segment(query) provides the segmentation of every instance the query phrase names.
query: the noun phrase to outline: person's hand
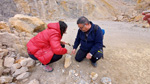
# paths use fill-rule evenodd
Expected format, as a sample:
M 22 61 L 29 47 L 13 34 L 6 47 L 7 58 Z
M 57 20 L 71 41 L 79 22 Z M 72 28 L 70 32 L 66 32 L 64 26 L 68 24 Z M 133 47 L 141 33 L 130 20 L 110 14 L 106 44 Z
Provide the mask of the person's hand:
M 150 25 L 150 13 L 144 13 L 144 12 L 141 14 L 145 15 L 143 19 L 144 20 L 146 20 Z
M 75 55 L 76 51 L 76 49 L 73 49 L 71 54 Z
M 63 41 L 59 42 L 64 45 L 67 44 Z
M 92 57 L 89 52 L 86 56 L 87 59 L 91 59 Z

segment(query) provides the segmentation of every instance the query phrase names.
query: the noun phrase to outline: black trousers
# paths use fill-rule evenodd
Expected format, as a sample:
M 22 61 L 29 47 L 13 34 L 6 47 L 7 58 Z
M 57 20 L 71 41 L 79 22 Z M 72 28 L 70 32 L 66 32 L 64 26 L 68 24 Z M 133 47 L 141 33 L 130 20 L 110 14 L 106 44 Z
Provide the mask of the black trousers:
M 89 52 L 84 51 L 80 49 L 77 51 L 76 57 L 75 55 L 75 60 L 79 62 L 81 62 L 85 57 L 86 59 L 86 56 Z M 100 59 L 102 56 L 103 58 L 103 50 L 99 50 L 101 51 L 98 51 L 93 55 L 91 59 L 90 59 L 92 63 L 94 63 Z
M 55 62 L 62 58 L 62 55 L 58 55 L 54 54 L 51 60 L 48 64 L 45 65 L 47 65 L 51 63 Z M 34 60 L 39 60 L 33 55 L 29 54 L 30 57 Z M 60 45 L 64 48 L 66 46 L 64 45 Z

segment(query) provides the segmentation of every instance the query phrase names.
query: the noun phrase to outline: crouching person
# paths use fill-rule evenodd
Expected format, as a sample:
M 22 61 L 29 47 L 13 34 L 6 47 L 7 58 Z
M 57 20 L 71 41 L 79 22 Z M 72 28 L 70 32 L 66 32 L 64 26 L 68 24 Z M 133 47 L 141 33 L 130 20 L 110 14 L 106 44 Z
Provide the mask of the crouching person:
M 61 39 L 64 33 L 66 32 L 67 28 L 67 24 L 65 22 L 61 21 L 60 21 L 56 23 L 49 23 L 47 26 L 48 28 L 39 33 L 34 37 L 27 43 L 27 50 L 30 57 L 35 60 L 39 60 L 42 63 L 43 69 L 49 72 L 52 72 L 53 70 L 53 68 L 49 66 L 49 64 L 57 61 L 63 57 L 61 56 L 67 53 L 67 49 L 65 47 L 64 49 L 65 45 L 64 43 L 66 42 L 61 42 Z
M 72 52 L 72 54 L 76 54 L 75 58 L 76 61 L 80 62 L 85 58 L 89 59 L 90 60 L 92 65 L 95 67 L 97 67 L 97 63 L 96 62 L 102 57 L 103 59 L 103 39 L 104 29 L 103 32 L 99 26 L 94 24 L 85 17 L 83 16 L 81 17 L 77 20 L 77 24 L 79 28 L 78 31 L 74 44 Z M 80 47 L 78 51 L 77 50 L 77 54 L 76 51 L 76 50 L 79 45 L 80 43 Z

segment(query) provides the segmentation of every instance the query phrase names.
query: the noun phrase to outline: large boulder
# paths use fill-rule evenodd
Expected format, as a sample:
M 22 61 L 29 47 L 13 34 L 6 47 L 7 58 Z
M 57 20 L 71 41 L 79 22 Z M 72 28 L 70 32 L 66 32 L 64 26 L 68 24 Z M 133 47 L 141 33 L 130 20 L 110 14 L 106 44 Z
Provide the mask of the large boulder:
M 38 18 L 36 17 L 27 16 L 27 15 L 18 14 L 13 17 L 9 19 L 9 24 L 10 22 L 11 27 L 15 28 L 17 31 L 22 32 L 32 33 L 35 32 L 39 32 L 45 29 L 46 27 L 44 22 Z
M 10 29 L 7 23 L 2 21 L 0 21 L 0 29 L 3 29 L 7 31 L 8 32 L 10 32 Z

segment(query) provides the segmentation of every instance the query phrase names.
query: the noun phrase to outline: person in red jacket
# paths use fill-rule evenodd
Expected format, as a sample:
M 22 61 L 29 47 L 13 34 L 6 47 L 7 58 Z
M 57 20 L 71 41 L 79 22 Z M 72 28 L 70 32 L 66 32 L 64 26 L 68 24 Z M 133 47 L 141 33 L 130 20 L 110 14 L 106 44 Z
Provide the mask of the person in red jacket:
M 146 11 L 143 11 L 142 13 L 144 16 L 143 20 L 146 20 L 150 25 L 150 10 Z
M 65 22 L 61 21 L 60 21 L 56 23 L 49 23 L 47 26 L 48 28 L 39 33 L 34 37 L 31 39 L 30 40 L 27 44 L 27 50 L 30 57 L 35 60 L 39 60 L 42 64 L 43 65 L 43 69 L 49 72 L 53 71 L 53 68 L 48 65 L 49 64 L 57 61 L 63 57 L 61 56 L 67 53 L 67 49 L 63 47 L 65 47 L 65 42 L 61 42 L 62 37 L 65 32 L 66 32 L 67 28 L 67 24 Z

